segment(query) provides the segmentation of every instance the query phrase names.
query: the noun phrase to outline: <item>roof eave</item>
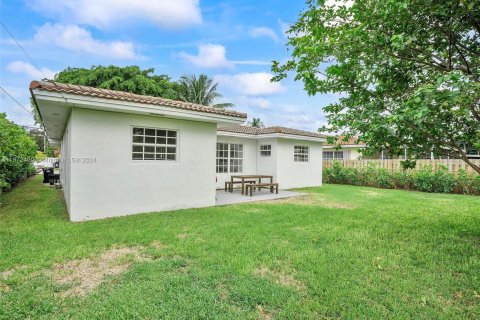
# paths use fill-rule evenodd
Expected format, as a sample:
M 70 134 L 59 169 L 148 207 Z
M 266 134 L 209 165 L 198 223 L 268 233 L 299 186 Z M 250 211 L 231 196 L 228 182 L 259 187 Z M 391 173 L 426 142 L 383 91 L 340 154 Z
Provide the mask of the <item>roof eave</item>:
M 278 138 L 296 140 L 309 141 L 318 142 L 322 142 L 320 143 L 326 142 L 326 138 L 318 137 L 313 137 L 300 135 L 288 134 L 278 133 L 260 134 L 240 133 L 217 130 L 217 135 L 222 136 L 237 137 L 241 138 L 254 139 L 260 140 L 258 139 Z
M 77 94 L 60 93 L 51 91 L 33 88 L 31 91 L 35 101 L 39 100 L 62 101 L 77 108 L 128 113 L 132 113 L 169 118 L 176 118 L 216 123 L 221 124 L 239 124 L 245 121 L 247 117 L 232 116 L 184 109 L 167 106 L 157 105 L 127 101 L 116 100 L 96 97 L 90 97 Z
M 366 144 L 346 144 L 344 145 L 324 145 L 324 148 L 366 148 Z

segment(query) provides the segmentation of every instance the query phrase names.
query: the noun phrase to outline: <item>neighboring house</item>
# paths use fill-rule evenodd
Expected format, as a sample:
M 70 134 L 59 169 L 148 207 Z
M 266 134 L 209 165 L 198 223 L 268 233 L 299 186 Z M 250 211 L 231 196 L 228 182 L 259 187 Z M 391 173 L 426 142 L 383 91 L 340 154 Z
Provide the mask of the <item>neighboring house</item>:
M 467 156 L 467 158 L 472 159 L 480 159 L 480 150 L 476 151 L 478 150 L 472 150 L 472 152 L 471 150 Z
M 356 137 L 350 137 L 347 141 L 343 141 L 344 137 L 340 136 L 335 144 L 323 144 L 323 160 L 355 160 L 363 158 L 361 151 L 366 148 L 366 144 L 359 142 Z
M 344 136 L 340 135 L 335 144 L 331 144 L 327 143 L 323 144 L 323 160 L 371 160 L 394 159 L 406 159 L 408 156 L 408 149 L 404 149 L 404 154 L 399 156 L 390 156 L 384 151 L 371 155 L 363 155 L 362 152 L 367 146 L 364 142 L 358 141 L 358 137 L 351 137 L 346 141 L 344 141 Z M 467 158 L 474 159 L 480 159 L 480 150 L 465 147 L 465 151 L 467 154 Z M 431 154 L 427 154 L 418 159 L 450 159 L 446 156 L 438 157 L 434 157 L 433 153 Z
M 232 174 L 270 174 L 284 188 L 313 186 L 322 184 L 322 143 L 326 141 L 324 136 L 316 133 L 278 127 L 260 129 L 240 126 L 248 116 L 243 113 L 155 97 L 137 95 L 125 92 L 51 82 L 32 81 L 30 90 L 51 144 L 61 146 L 61 179 L 67 208 L 72 221 L 86 220 L 148 212 L 215 205 L 216 188 L 223 188 L 223 183 Z

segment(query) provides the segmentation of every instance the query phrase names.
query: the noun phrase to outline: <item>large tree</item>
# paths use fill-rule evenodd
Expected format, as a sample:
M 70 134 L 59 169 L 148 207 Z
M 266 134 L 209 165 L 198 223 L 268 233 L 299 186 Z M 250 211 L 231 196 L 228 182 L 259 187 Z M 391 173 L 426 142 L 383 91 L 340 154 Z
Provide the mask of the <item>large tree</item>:
M 38 151 L 45 151 L 45 143 L 46 141 L 45 136 L 45 131 L 39 128 L 29 128 L 28 131 L 27 131 L 29 136 L 36 142 Z
M 340 99 L 324 108 L 329 125 L 320 130 L 333 132 L 346 131 L 345 140 L 354 135 L 367 143 L 370 152 L 385 150 L 394 155 L 401 154 L 406 146 L 412 158 L 431 153 L 461 158 L 480 173 L 480 167 L 472 163 L 467 157 L 468 149 L 480 149 L 480 0 L 371 0 L 337 1 L 307 0 L 306 8 L 289 30 L 288 45 L 293 48 L 291 60 L 283 63 L 274 62 L 272 69 L 276 74 L 274 80 L 278 81 L 287 76 L 289 71 L 295 71 L 295 80 L 303 80 L 306 91 L 311 95 L 330 92 L 339 93 Z
M 235 105 L 231 103 L 214 103 L 217 99 L 224 97 L 217 91 L 218 83 L 216 83 L 205 74 L 200 74 L 198 77 L 194 75 L 186 76 L 182 76 L 179 81 L 179 96 L 181 100 L 185 101 L 213 107 L 218 108 L 225 108 L 232 107 Z
M 107 89 L 125 91 L 143 95 L 156 96 L 171 99 L 178 100 L 178 84 L 174 82 L 166 75 L 154 75 L 154 68 L 142 70 L 137 66 L 131 66 L 121 67 L 110 65 L 112 66 L 93 66 L 89 69 L 85 68 L 68 68 L 58 73 L 55 77 L 55 81 L 66 83 L 89 86 Z
M 259 118 L 252 118 L 252 120 L 248 122 L 249 125 L 253 127 L 259 128 L 263 128 L 264 126 L 264 125 L 263 121 Z
M 7 119 L 6 114 L 4 113 L 0 113 L 0 193 L 1 195 L 3 190 L 8 190 L 15 183 L 23 177 L 27 175 L 32 162 L 35 158 L 37 147 L 35 142 L 28 134 L 24 128 Z

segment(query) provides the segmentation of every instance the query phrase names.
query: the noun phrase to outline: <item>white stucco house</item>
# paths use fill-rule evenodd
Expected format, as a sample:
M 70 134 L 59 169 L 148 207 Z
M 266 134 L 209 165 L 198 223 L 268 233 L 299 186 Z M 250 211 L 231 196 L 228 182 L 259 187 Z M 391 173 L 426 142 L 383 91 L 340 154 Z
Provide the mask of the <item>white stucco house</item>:
M 138 95 L 124 92 L 52 82 L 32 81 L 30 91 L 51 143 L 61 147 L 60 175 L 67 207 L 71 221 L 80 221 L 148 212 L 210 206 L 215 205 L 216 189 L 223 188 L 231 174 L 272 174 L 282 189 L 298 187 L 317 186 L 322 185 L 322 144 L 326 141 L 325 137 L 317 133 L 280 127 L 258 129 L 240 125 L 246 121 L 247 114 L 243 113 L 155 97 Z
M 335 144 L 325 143 L 323 146 L 323 160 L 357 160 L 363 158 L 362 150 L 366 149 L 366 144 L 362 142 L 358 141 L 357 137 L 352 137 L 345 141 L 344 140 L 344 136 L 339 136 Z

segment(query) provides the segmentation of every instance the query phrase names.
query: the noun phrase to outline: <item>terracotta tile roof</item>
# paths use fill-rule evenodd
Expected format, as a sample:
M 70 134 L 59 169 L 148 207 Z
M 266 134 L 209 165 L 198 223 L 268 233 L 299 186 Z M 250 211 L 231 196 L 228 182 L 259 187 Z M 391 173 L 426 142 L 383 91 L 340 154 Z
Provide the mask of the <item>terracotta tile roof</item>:
M 220 115 L 247 119 L 247 114 L 230 110 L 226 110 L 207 106 L 157 97 L 135 94 L 127 92 L 76 85 L 60 83 L 51 81 L 32 81 L 30 85 L 30 90 L 35 89 L 64 93 L 74 94 L 93 97 L 116 100 L 165 106 L 174 108 Z
M 317 138 L 326 138 L 326 136 L 315 132 L 306 131 L 277 126 L 272 127 L 260 128 L 253 127 L 249 126 L 239 125 L 226 126 L 228 127 L 219 128 L 218 131 L 227 132 L 255 135 L 273 134 L 276 133 L 301 136 Z
M 354 137 L 350 137 L 347 141 L 342 140 L 344 139 L 344 137 L 343 135 L 339 135 L 337 140 L 336 143 L 332 144 L 324 144 L 324 146 L 330 146 L 347 145 L 351 145 L 364 144 L 364 142 L 358 141 L 358 138 L 353 136 Z

